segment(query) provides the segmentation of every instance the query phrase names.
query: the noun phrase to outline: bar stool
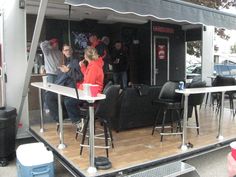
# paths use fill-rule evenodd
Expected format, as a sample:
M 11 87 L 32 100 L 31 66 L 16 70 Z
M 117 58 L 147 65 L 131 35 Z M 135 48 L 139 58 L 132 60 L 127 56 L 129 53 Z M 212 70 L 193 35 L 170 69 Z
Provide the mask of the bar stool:
M 231 77 L 225 77 L 218 75 L 215 79 L 212 84 L 214 86 L 228 86 L 235 85 L 236 83 L 235 79 Z M 229 98 L 230 109 L 234 112 L 232 113 L 235 114 L 234 111 L 234 103 L 233 101 L 234 97 L 234 93 L 236 92 L 232 91 L 227 91 L 229 92 L 225 92 L 225 96 L 226 94 Z M 221 93 L 214 93 L 215 98 L 217 101 L 217 108 L 216 110 L 218 115 L 220 109 L 221 103 Z
M 103 127 L 103 134 L 95 134 L 95 138 L 100 139 L 104 139 L 105 141 L 105 146 L 96 146 L 95 144 L 95 148 L 102 148 L 106 149 L 106 153 L 107 157 L 109 157 L 108 150 L 110 148 L 109 141 L 113 149 L 114 148 L 113 139 L 111 128 L 111 124 L 110 121 L 112 118 L 117 116 L 117 108 L 120 94 L 120 85 L 113 85 L 109 87 L 103 92 L 106 96 L 106 99 L 98 101 L 95 112 L 95 118 L 100 122 Z M 84 142 L 85 142 L 85 138 L 89 136 L 88 129 L 89 119 L 89 115 L 88 118 L 85 124 L 84 128 L 81 142 L 80 147 L 80 155 L 82 155 L 83 147 L 89 147 L 89 145 L 85 145 Z
M 157 113 L 155 122 L 153 126 L 152 135 L 154 134 L 154 131 L 157 126 L 158 119 L 160 119 L 160 117 L 159 116 L 161 111 L 163 110 L 164 114 L 162 120 L 162 126 L 160 136 L 161 134 L 161 143 L 163 140 L 163 136 L 166 135 L 182 135 L 181 121 L 181 117 L 180 113 L 183 108 L 182 99 L 182 95 L 176 93 L 175 90 L 178 89 L 178 82 L 167 81 L 163 86 L 159 95 L 159 96 L 158 100 L 153 100 L 153 104 L 158 106 L 159 110 Z M 164 133 L 166 115 L 169 110 L 171 114 L 171 133 Z M 173 122 L 174 124 L 173 115 L 173 111 L 176 111 L 177 115 L 177 123 L 179 127 L 180 132 L 173 133 Z
M 199 136 L 199 127 L 200 129 L 199 122 L 199 118 L 198 120 L 199 114 L 197 110 L 197 106 L 201 105 L 203 101 L 205 95 L 204 93 L 202 94 L 193 94 L 189 95 L 188 103 L 188 107 L 192 109 L 194 108 L 195 116 L 196 125 L 195 127 L 189 126 L 187 127 L 190 128 L 195 128 L 197 129 L 197 133 Z M 206 86 L 206 82 L 204 81 L 200 81 L 202 82 L 194 82 L 189 85 L 189 88 L 197 88 L 204 87 Z M 188 111 L 190 111 L 189 109 Z

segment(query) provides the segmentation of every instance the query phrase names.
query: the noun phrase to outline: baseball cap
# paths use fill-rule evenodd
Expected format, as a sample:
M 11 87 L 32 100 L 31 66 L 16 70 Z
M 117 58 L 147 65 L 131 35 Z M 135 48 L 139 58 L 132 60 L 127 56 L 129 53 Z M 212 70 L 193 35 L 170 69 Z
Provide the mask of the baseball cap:
M 49 40 L 49 41 L 51 45 L 57 43 L 58 45 L 59 41 L 57 38 L 53 38 Z

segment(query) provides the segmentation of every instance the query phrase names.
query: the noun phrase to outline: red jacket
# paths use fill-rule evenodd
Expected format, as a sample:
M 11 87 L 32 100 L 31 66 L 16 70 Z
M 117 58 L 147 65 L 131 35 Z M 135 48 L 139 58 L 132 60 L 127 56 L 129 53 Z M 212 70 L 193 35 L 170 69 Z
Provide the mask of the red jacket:
M 95 84 L 99 85 L 99 93 L 101 93 L 103 89 L 103 83 L 104 79 L 103 66 L 104 63 L 102 57 L 101 57 L 96 60 L 91 61 L 88 65 L 87 67 L 84 65 L 81 66 L 81 70 L 84 76 L 84 79 L 82 83 L 78 83 L 76 87 L 83 90 L 83 88 L 82 84 L 87 83 L 91 84 Z

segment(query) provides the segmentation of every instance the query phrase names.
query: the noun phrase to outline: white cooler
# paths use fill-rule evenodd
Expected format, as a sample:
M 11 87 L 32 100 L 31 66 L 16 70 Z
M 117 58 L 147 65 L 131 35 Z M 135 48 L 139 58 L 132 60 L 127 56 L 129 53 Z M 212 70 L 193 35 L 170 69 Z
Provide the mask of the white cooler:
M 47 150 L 43 143 L 32 143 L 28 144 L 24 144 L 19 146 L 16 151 L 16 155 L 17 159 L 16 163 L 17 167 L 17 176 L 20 177 L 54 177 L 54 163 L 53 156 L 52 152 Z

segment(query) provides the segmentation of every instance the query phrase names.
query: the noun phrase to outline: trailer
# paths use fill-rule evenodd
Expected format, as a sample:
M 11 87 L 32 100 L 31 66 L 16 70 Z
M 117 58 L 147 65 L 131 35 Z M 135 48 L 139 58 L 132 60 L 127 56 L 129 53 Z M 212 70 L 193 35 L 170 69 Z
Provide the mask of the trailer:
M 186 80 L 185 65 L 186 50 L 184 42 L 198 39 L 203 41 L 202 65 L 202 80 L 211 81 L 208 77 L 213 71 L 213 40 L 214 26 L 230 29 L 236 29 L 236 16 L 234 15 L 176 0 L 141 1 L 131 0 L 111 1 L 99 0 L 95 1 L 71 0 L 62 1 L 50 0 L 13 0 L 11 1 L 1 1 L 0 22 L 1 70 L 1 94 L 2 104 L 16 107 L 18 111 L 17 123 L 18 131 L 18 138 L 32 136 L 41 141 L 52 150 L 61 163 L 76 176 L 89 176 L 87 170 L 89 158 L 86 150 L 82 157 L 78 155 L 79 143 L 71 138 L 73 131 L 70 127 L 65 127 L 65 135 L 68 146 L 65 151 L 57 149 L 58 136 L 55 132 L 55 123 L 46 123 L 47 131 L 40 134 L 39 117 L 39 106 L 32 110 L 28 109 L 39 100 L 34 96 L 30 102 L 30 95 L 33 91 L 31 86 L 29 94 L 29 87 L 32 78 L 36 80 L 42 78 L 40 74 L 32 74 L 36 56 L 42 57 L 38 51 L 38 42 L 53 37 L 57 37 L 63 42 L 75 43 L 76 34 L 86 34 L 97 29 L 102 36 L 108 31 L 111 38 L 122 37 L 134 52 L 133 57 L 130 61 L 130 77 L 135 84 L 160 85 L 169 80 Z M 231 141 L 236 139 L 230 132 L 235 129 L 231 126 L 232 120 L 227 118 L 225 137 L 223 141 L 216 141 L 214 131 L 217 126 L 217 122 L 203 127 L 204 136 L 194 137 L 194 131 L 190 135 L 195 145 L 193 149 L 183 152 L 179 148 L 178 138 L 170 139 L 162 144 L 157 141 L 158 137 L 145 134 L 150 131 L 150 127 L 143 127 L 139 129 L 128 130 L 130 137 L 125 132 L 115 133 L 115 138 L 121 145 L 111 152 L 111 160 L 114 165 L 112 169 L 103 171 L 99 170 L 94 176 L 119 176 L 131 175 L 145 168 L 155 168 L 150 170 L 156 172 L 161 165 L 186 159 L 228 145 Z M 209 113 L 208 109 L 202 114 L 209 122 L 214 115 Z M 136 136 L 140 132 L 144 133 L 140 137 L 141 144 L 135 146 Z M 184 166 L 180 162 L 162 167 L 169 169 L 174 166 Z M 186 173 L 196 170 L 190 166 L 186 165 Z M 225 116 L 230 118 L 230 111 L 225 111 Z M 155 152 L 157 147 L 161 153 Z M 98 150 L 98 155 L 104 154 Z M 201 139 L 206 140 L 201 143 Z M 165 148 L 170 150 L 165 152 Z

